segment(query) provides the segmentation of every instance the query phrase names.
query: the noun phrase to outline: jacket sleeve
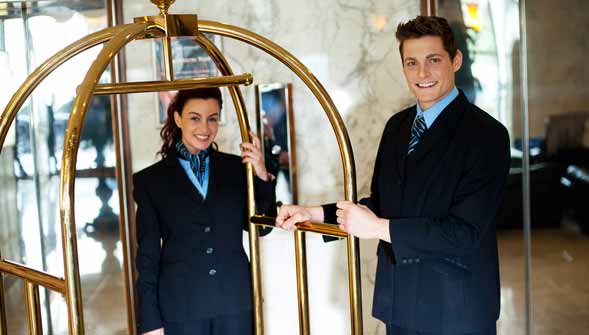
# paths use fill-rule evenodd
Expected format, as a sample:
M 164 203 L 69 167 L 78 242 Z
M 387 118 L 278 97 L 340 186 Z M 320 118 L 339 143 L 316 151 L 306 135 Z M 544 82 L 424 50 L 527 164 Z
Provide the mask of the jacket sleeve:
M 254 187 L 256 199 L 256 213 L 274 217 L 277 215 L 276 205 L 275 186 L 275 181 L 264 181 L 255 176 L 254 177 Z M 259 226 L 258 231 L 260 236 L 264 236 L 268 234 L 273 230 L 269 227 L 263 227 Z M 245 220 L 244 225 L 244 230 L 249 231 L 249 220 Z M 245 211 L 245 215 L 247 218 L 247 205 Z
M 482 237 L 493 227 L 503 194 L 509 170 L 510 161 L 509 138 L 506 130 L 502 126 L 499 130 L 495 129 L 478 145 L 471 152 L 472 157 L 469 158 L 453 195 L 453 202 L 447 215 L 443 217 L 394 217 L 390 219 L 389 228 L 392 250 L 396 260 L 415 257 L 456 257 L 467 256 L 479 247 Z
M 379 169 L 378 168 L 382 154 L 382 149 L 385 141 L 385 137 L 387 133 L 387 129 L 390 127 L 391 121 L 389 121 L 386 126 L 382 136 L 380 142 L 374 166 L 374 171 L 373 176 L 371 182 L 371 193 L 369 197 L 363 198 L 359 201 L 359 203 L 366 206 L 375 213 L 379 213 L 379 210 L 377 206 L 378 202 L 373 199 L 378 193 L 378 178 L 377 173 Z M 324 218 L 324 223 L 337 224 L 337 217 L 336 213 L 337 209 L 336 203 L 322 204 L 321 207 L 323 208 Z M 340 238 L 328 236 L 323 236 L 324 242 L 328 242 L 341 239 Z
M 134 199 L 137 205 L 136 220 L 136 230 L 138 247 L 136 258 L 136 266 L 138 274 L 137 287 L 139 306 L 139 312 L 138 333 L 142 333 L 162 327 L 163 325 L 160 314 L 157 293 L 160 256 L 160 233 L 159 224 L 156 211 L 145 187 L 145 181 L 141 181 L 138 177 L 134 176 L 134 188 L 133 193 Z

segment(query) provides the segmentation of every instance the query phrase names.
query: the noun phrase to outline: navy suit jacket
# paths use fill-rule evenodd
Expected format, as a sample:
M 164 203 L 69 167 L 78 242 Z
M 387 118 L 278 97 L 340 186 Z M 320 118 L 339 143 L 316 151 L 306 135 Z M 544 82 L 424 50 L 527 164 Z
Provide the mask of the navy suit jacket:
M 504 192 L 510 161 L 509 138 L 505 127 L 485 112 L 468 102 L 461 91 L 459 96 L 446 107 L 426 132 L 413 152 L 407 155 L 411 127 L 416 114 L 415 105 L 392 116 L 386 125 L 379 147 L 375 164 L 370 197 L 360 201 L 373 210 L 377 216 L 389 219 L 391 243 L 380 241 L 377 252 L 378 260 L 373 305 L 373 315 L 387 324 L 393 324 L 406 329 L 426 332 L 465 333 L 484 331 L 495 325 L 500 309 L 500 291 L 495 218 Z M 334 220 L 333 206 L 325 210 L 327 220 Z
M 171 151 L 164 159 L 134 175 L 134 198 L 137 204 L 136 222 L 138 247 L 136 261 L 138 274 L 137 287 L 139 302 L 139 333 L 162 327 L 164 322 L 184 322 L 217 316 L 241 313 L 252 308 L 252 297 L 249 262 L 242 246 L 242 231 L 247 228 L 246 173 L 240 157 L 212 150 L 210 157 L 210 169 L 208 193 L 205 200 L 189 179 L 178 161 L 176 151 Z M 273 184 L 254 178 L 258 211 L 271 215 L 275 214 L 275 198 Z

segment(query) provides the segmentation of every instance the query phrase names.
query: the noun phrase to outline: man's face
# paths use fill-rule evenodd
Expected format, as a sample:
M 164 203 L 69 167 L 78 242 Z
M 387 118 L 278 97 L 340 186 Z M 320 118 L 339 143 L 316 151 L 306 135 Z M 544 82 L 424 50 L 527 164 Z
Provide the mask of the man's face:
M 455 84 L 455 72 L 461 67 L 462 61 L 462 55 L 459 50 L 452 61 L 448 53 L 444 48 L 442 40 L 439 36 L 424 36 L 419 38 L 405 40 L 403 44 L 403 71 L 407 82 L 410 89 L 417 99 L 422 109 L 427 110 L 451 91 Z

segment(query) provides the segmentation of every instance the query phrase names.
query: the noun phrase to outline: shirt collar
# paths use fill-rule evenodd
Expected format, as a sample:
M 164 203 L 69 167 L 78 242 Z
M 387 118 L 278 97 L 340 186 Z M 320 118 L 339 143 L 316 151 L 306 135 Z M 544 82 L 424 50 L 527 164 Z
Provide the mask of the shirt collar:
M 458 90 L 455 85 L 454 87 L 447 95 L 432 106 L 428 110 L 423 111 L 420 106 L 418 101 L 417 105 L 417 115 L 422 115 L 428 128 L 430 128 L 436 119 L 441 113 L 459 94 Z

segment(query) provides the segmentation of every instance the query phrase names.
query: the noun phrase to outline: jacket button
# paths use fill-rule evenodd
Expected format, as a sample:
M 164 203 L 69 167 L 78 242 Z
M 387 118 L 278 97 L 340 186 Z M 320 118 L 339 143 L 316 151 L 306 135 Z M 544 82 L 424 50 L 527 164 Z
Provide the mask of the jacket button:
M 209 275 L 212 276 L 214 276 L 216 274 L 216 270 L 214 269 L 210 269 L 209 271 Z
M 208 226 L 204 228 L 204 232 L 207 233 L 211 231 L 211 228 Z
M 207 248 L 206 250 L 206 254 L 212 254 L 213 252 L 213 248 Z
M 408 263 L 412 264 L 410 263 L 413 263 L 413 259 L 409 259 L 408 262 Z

